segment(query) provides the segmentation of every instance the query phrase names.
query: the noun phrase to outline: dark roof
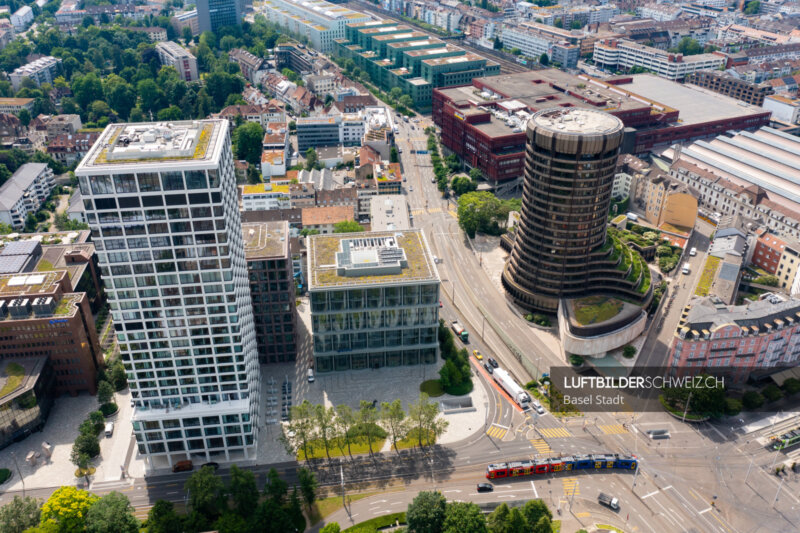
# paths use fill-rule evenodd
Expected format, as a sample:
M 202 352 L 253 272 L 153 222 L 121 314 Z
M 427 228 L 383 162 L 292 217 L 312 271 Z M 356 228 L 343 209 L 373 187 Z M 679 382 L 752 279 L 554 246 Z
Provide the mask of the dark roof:
M 28 241 L 14 241 L 7 243 L 0 253 L 0 256 L 27 256 L 42 252 L 41 251 L 41 246 L 40 242 L 27 240 Z

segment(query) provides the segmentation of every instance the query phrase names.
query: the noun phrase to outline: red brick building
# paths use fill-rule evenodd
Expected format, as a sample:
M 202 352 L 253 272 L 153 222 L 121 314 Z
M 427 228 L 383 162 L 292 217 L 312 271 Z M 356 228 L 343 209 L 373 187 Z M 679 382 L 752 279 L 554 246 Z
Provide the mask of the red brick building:
M 786 244 L 783 240 L 771 233 L 766 232 L 758 237 L 757 241 L 751 261 L 752 264 L 772 274 L 776 274 L 780 260 L 783 254 Z

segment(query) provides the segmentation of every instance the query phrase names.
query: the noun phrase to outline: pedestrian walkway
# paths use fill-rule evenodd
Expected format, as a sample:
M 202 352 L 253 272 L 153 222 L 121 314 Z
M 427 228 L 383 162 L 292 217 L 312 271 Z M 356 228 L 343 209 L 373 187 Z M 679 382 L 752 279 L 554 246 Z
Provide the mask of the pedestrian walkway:
M 542 437 L 549 438 L 566 438 L 574 436 L 565 428 L 539 428 L 538 430 Z
M 564 491 L 564 495 L 567 497 L 571 497 L 574 495 L 579 496 L 580 494 L 579 484 L 577 478 L 573 477 L 569 477 L 567 478 L 562 478 L 562 483 Z
M 623 425 L 619 424 L 613 424 L 611 425 L 599 425 L 598 428 L 602 430 L 606 434 L 612 435 L 615 434 L 624 434 L 629 432 Z
M 491 424 L 493 425 L 488 429 L 486 433 L 492 438 L 501 439 L 507 434 L 509 428 L 495 424 Z
M 548 444 L 544 439 L 531 439 L 530 441 L 533 446 L 536 450 L 538 454 L 548 454 L 552 452 L 552 450 Z

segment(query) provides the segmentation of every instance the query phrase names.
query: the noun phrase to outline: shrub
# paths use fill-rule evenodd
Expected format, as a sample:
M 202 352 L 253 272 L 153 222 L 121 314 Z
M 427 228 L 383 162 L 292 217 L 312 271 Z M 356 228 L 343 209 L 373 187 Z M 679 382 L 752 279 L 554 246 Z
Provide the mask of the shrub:
M 767 402 L 774 402 L 778 400 L 783 396 L 783 392 L 774 384 L 770 384 L 762 389 L 761 394 L 765 398 Z
M 782 386 L 787 396 L 788 395 L 792 395 L 800 391 L 800 380 L 793 378 L 787 378 L 784 382 L 783 386 Z
M 570 364 L 575 365 L 573 366 L 578 366 L 582 365 L 584 362 L 584 358 L 578 355 L 572 354 L 569 358 Z
M 731 416 L 739 414 L 741 412 L 743 405 L 741 400 L 734 398 L 726 398 L 726 407 L 725 411 L 727 415 Z
M 627 345 L 623 347 L 622 353 L 623 357 L 630 359 L 634 357 L 635 356 L 637 351 L 635 347 L 631 345 Z
M 742 403 L 745 409 L 750 410 L 756 409 L 760 407 L 764 404 L 764 398 L 759 392 L 755 391 L 747 391 L 742 398 Z
M 0 468 L 0 484 L 1 484 L 8 480 L 11 476 L 11 472 L 9 469 L 5 468 Z
M 116 403 L 112 402 L 109 402 L 102 405 L 101 404 L 100 411 L 103 413 L 104 417 L 110 416 L 118 411 L 118 407 Z

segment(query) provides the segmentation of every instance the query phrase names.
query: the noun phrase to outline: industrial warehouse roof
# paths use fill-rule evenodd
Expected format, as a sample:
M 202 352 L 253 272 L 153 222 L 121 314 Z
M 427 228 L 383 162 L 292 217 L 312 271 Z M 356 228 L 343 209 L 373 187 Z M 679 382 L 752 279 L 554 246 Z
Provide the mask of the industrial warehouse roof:
M 427 241 L 420 230 L 416 230 L 349 233 L 326 235 L 315 235 L 308 238 L 308 270 L 310 290 L 386 284 L 403 284 L 412 282 L 416 283 L 428 281 L 437 283 L 439 279 Z M 342 275 L 342 266 L 337 263 L 344 249 L 342 241 L 346 241 L 345 246 L 350 242 L 368 242 L 362 248 L 398 248 L 404 255 L 405 266 L 397 273 L 354 275 L 350 272 L 346 275 Z M 382 241 L 386 246 L 369 244 Z

